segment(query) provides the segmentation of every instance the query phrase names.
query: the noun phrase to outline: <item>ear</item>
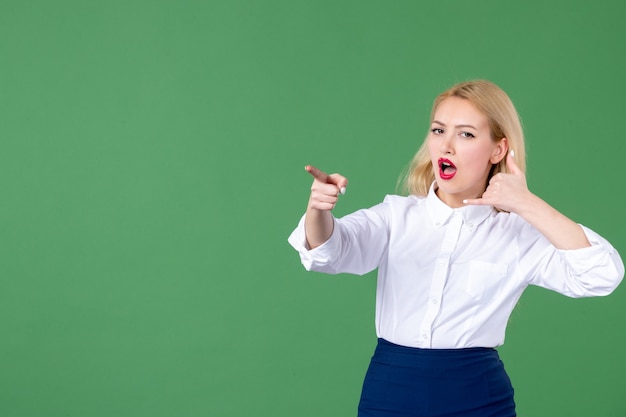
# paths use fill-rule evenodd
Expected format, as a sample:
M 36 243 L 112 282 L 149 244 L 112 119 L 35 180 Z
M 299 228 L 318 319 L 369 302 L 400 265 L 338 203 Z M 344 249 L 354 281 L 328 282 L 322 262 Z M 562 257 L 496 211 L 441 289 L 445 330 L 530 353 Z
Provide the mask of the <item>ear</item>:
M 501 138 L 496 144 L 496 145 L 491 156 L 490 161 L 492 164 L 496 164 L 500 162 L 506 155 L 508 151 L 508 138 Z

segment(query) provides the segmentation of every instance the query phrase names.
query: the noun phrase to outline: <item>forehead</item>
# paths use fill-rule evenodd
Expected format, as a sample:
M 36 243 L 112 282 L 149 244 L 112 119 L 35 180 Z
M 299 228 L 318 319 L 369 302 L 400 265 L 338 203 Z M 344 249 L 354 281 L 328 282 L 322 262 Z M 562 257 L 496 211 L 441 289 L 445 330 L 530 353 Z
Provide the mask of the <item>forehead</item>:
M 482 112 L 477 109 L 475 105 L 468 100 L 456 97 L 449 97 L 440 102 L 433 115 L 433 122 L 443 123 L 445 125 L 470 125 L 480 129 L 481 128 L 488 128 L 488 119 Z

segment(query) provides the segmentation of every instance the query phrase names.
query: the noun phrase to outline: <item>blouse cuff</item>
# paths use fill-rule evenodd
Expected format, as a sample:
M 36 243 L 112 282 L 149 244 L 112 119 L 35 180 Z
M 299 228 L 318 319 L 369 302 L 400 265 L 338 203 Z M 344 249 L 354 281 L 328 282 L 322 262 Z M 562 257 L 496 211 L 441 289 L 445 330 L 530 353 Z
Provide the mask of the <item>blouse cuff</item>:
M 608 265 L 611 261 L 611 256 L 615 251 L 608 241 L 587 227 L 580 225 L 591 245 L 591 246 L 583 248 L 571 250 L 559 250 L 565 261 L 580 275 L 585 273 L 592 269 L 602 265 Z
M 301 217 L 296 229 L 289 235 L 288 241 L 292 247 L 298 251 L 302 263 L 306 270 L 310 271 L 315 267 L 322 267 L 329 264 L 333 261 L 333 255 L 338 254 L 339 240 L 337 230 L 337 221 L 333 216 L 334 227 L 330 238 L 321 245 L 311 250 L 306 241 L 305 225 L 304 225 L 306 214 Z

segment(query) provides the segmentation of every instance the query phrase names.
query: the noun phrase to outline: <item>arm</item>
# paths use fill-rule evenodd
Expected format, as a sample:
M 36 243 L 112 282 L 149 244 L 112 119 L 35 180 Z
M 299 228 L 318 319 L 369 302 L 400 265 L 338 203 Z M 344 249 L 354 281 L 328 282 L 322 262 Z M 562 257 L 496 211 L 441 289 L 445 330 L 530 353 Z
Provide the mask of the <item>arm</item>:
M 362 209 L 338 219 L 331 214 L 339 195 L 346 191 L 347 179 L 337 174 L 328 175 L 308 165 L 306 169 L 314 178 L 306 214 L 301 219 L 297 227 L 290 235 L 288 240 L 292 247 L 297 250 L 306 269 L 334 274 L 347 273 L 362 275 L 376 268 L 386 250 L 389 238 L 389 216 L 390 203 L 386 201 L 368 209 Z
M 606 239 L 584 226 L 580 226 L 591 246 L 573 250 L 559 250 L 539 231 L 531 225 L 525 222 L 525 227 L 517 229 L 518 263 L 519 272 L 529 284 L 535 285 L 555 291 L 566 296 L 575 298 L 607 295 L 614 291 L 620 283 L 624 275 L 624 266 L 619 254 Z M 524 221 L 521 217 L 517 216 L 518 221 Z
M 520 236 L 519 242 L 527 242 L 520 250 L 521 254 L 520 263 L 524 275 L 530 278 L 529 283 L 553 290 L 570 297 L 584 297 L 610 294 L 620 283 L 624 275 L 624 266 L 619 254 L 606 240 L 592 231 L 584 228 L 562 214 L 528 190 L 524 174 L 516 165 L 510 153 L 507 160 L 511 173 L 507 174 L 501 173 L 493 176 L 481 199 L 466 200 L 466 204 L 488 204 L 503 210 L 516 214 L 542 235 L 543 239 L 537 240 L 529 236 L 524 237 Z
M 507 156 L 507 166 L 512 170 L 510 174 L 500 173 L 492 177 L 486 190 L 481 198 L 463 201 L 467 204 L 491 205 L 499 209 L 517 214 L 538 230 L 558 249 L 578 249 L 591 246 L 581 226 L 558 211 L 543 200 L 529 191 L 524 174 L 515 163 L 511 151 Z
M 543 234 L 556 248 L 565 250 L 578 249 L 591 246 L 581 226 L 558 211 L 543 200 L 530 192 L 523 204 L 522 202 L 514 211 Z

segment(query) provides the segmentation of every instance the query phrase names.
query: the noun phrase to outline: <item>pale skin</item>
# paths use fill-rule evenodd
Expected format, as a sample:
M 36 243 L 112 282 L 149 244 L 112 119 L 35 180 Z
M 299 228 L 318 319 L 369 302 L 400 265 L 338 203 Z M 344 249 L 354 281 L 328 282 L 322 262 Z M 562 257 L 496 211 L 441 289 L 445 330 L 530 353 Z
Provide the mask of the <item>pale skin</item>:
M 558 249 L 569 250 L 578 249 L 591 246 L 581 227 L 575 222 L 558 211 L 543 200 L 528 190 L 524 173 L 517 166 L 509 152 L 507 163 L 511 173 L 499 173 L 492 177 L 487 188 L 481 198 L 465 200 L 465 204 L 488 205 L 517 214 L 538 230 Z
M 466 100 L 450 98 L 441 103 L 435 114 L 432 131 L 427 140 L 439 188 L 436 193 L 442 201 L 453 208 L 469 205 L 490 205 L 499 209 L 517 214 L 538 230 L 558 249 L 571 250 L 591 246 L 581 227 L 534 194 L 528 189 L 524 172 L 516 165 L 505 137 L 493 142 L 490 136 L 486 117 L 480 113 Z M 305 219 L 305 229 L 308 246 L 312 250 L 327 241 L 332 235 L 334 224 L 331 212 L 348 183 L 347 179 L 339 174 L 327 174 L 312 166 L 304 167 L 314 177 Z M 446 181 L 439 176 L 439 167 L 437 162 L 442 156 L 453 161 L 459 170 L 453 179 Z M 499 162 L 506 155 L 510 173 L 498 173 L 489 180 L 488 187 L 484 188 L 491 165 Z
M 314 249 L 328 240 L 332 234 L 334 225 L 331 211 L 335 206 L 342 191 L 347 187 L 348 181 L 345 177 L 339 174 L 333 174 L 329 175 L 312 166 L 308 165 L 304 169 L 313 176 L 314 180 L 312 186 L 305 219 L 305 231 L 308 245 L 310 249 Z

